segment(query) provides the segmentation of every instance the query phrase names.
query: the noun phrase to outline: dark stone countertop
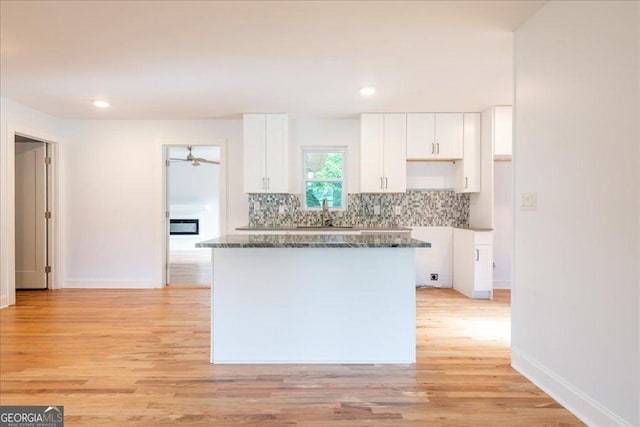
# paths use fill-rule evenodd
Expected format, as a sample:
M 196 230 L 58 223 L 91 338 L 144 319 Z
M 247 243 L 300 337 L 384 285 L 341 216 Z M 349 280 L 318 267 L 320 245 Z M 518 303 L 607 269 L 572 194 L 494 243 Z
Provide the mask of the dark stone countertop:
M 375 226 L 338 226 L 326 227 L 304 226 L 242 226 L 235 229 L 241 231 L 320 231 L 324 232 L 339 231 L 369 231 L 392 232 L 410 232 L 412 228 L 399 226 L 395 227 Z
M 307 234 L 271 235 L 259 234 L 257 235 L 228 235 L 195 244 L 200 248 L 397 248 L 425 248 L 432 247 L 430 243 L 412 238 L 406 235 L 380 234 L 349 235 L 343 234 Z

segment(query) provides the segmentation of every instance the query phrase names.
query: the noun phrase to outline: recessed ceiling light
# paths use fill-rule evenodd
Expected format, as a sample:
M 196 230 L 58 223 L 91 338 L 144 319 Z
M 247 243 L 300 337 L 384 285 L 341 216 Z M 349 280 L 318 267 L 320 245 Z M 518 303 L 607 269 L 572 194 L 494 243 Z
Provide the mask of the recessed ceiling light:
M 94 106 L 100 108 L 106 108 L 110 107 L 110 103 L 106 101 L 101 100 L 97 100 L 93 102 L 93 104 Z
M 375 87 L 365 87 L 359 90 L 362 96 L 371 96 L 375 94 L 376 92 L 376 91 Z

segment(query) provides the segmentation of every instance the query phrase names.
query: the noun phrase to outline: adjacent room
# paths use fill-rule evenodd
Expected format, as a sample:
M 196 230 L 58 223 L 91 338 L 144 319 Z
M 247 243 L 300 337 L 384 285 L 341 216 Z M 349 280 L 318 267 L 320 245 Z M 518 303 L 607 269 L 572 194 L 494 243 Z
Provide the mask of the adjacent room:
M 30 415 L 66 425 L 446 426 L 563 425 L 640 426 L 640 1 L 348 1 L 0 1 L 0 425 L 11 425 Z

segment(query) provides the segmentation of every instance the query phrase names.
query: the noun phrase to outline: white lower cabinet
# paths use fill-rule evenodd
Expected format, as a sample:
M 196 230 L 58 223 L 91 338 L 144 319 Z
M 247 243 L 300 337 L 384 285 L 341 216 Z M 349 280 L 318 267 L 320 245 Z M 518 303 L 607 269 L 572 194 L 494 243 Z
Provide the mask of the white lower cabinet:
M 493 239 L 491 230 L 484 231 L 454 228 L 453 233 L 453 281 L 454 289 L 470 298 L 483 299 L 491 299 L 493 288 Z

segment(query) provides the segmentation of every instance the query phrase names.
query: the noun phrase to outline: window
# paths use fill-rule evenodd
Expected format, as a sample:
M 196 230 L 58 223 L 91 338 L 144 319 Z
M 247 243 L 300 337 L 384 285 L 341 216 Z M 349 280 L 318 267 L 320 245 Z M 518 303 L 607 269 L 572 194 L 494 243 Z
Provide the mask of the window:
M 304 162 L 304 182 L 303 203 L 304 209 L 321 209 L 323 200 L 327 198 L 328 206 L 333 209 L 346 209 L 346 191 L 344 179 L 345 173 L 345 168 L 346 150 L 333 148 L 331 149 L 303 149 Z

